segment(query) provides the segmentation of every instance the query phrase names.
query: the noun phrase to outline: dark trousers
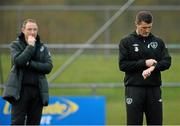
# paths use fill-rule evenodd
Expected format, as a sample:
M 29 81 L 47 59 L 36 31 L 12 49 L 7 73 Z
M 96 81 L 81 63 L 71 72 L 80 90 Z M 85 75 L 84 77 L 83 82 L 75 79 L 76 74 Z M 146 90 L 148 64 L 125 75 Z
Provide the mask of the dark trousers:
M 146 118 L 147 125 L 162 125 L 162 120 L 163 116 L 162 111 L 162 106 L 161 91 L 160 87 L 135 87 L 127 86 L 125 89 L 126 110 L 127 114 L 127 125 L 142 125 L 143 123 L 143 114 L 145 114 Z
M 20 100 L 12 104 L 11 117 L 11 125 L 39 125 L 41 119 L 43 106 L 41 100 L 39 90 L 37 87 L 35 87 L 26 86 L 22 88 Z

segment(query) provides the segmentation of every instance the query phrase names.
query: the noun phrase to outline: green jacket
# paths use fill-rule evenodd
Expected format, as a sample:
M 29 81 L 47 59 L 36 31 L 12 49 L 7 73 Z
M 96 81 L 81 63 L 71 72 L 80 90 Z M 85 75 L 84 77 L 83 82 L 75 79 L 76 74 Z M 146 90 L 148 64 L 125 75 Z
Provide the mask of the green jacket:
M 31 46 L 26 44 L 23 37 L 23 33 L 21 33 L 20 37 L 17 38 L 16 41 L 14 41 L 10 44 L 11 56 L 12 65 L 15 66 L 18 72 L 15 72 L 18 74 L 20 82 L 20 84 L 13 86 L 13 83 L 8 83 L 7 84 L 4 91 L 3 96 L 3 97 L 6 101 L 8 98 L 6 97 L 10 97 L 15 99 L 13 100 L 17 100 L 20 98 L 21 81 L 23 76 L 23 72 L 22 72 L 25 67 L 28 67 L 36 71 L 38 77 L 39 87 L 40 92 L 43 105 L 46 106 L 48 105 L 49 98 L 48 87 L 48 83 L 45 75 L 51 72 L 51 71 L 53 67 L 50 52 L 49 52 L 47 47 L 42 43 L 41 44 L 39 36 L 36 37 L 36 43 L 38 43 L 38 57 L 39 57 L 38 61 L 32 59 L 32 57 L 35 51 L 35 47 Z M 10 77 L 10 82 L 11 82 L 11 78 Z M 15 95 L 16 96 L 11 96 L 11 95 Z

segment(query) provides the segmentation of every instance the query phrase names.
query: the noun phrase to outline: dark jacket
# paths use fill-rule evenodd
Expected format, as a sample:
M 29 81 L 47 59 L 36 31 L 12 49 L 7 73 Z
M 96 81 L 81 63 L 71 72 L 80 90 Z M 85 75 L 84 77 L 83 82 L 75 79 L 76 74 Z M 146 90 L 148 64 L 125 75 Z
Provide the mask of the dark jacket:
M 51 72 L 51 71 L 53 67 L 51 58 L 50 53 L 47 48 L 43 43 L 42 44 L 38 35 L 36 38 L 36 43 L 34 47 L 30 45 L 27 45 L 24 38 L 24 34 L 22 32 L 19 37 L 14 41 L 10 44 L 11 56 L 12 65 L 14 65 L 19 69 L 23 71 L 23 75 L 22 75 L 24 78 L 24 73 L 28 74 L 27 71 L 27 69 L 33 71 L 35 75 L 38 80 L 38 87 L 40 91 L 42 102 L 44 106 L 47 106 L 48 104 L 49 95 L 48 92 L 48 83 L 45 75 Z M 8 94 L 4 94 L 4 98 L 6 96 L 8 96 Z M 21 84 L 19 86 L 20 89 L 22 85 L 22 81 Z M 19 97 L 15 97 L 16 99 L 17 101 Z M 17 95 L 19 95 L 20 92 L 19 91 Z
M 8 101 L 9 103 L 13 103 L 17 101 L 20 97 L 21 84 L 23 76 L 23 72 L 22 70 L 17 68 L 16 65 L 13 65 L 10 71 L 5 87 L 3 91 L 3 96 L 2 94 L 3 99 Z
M 152 34 L 145 38 L 141 36 L 140 36 L 136 34 L 138 33 L 134 32 L 129 35 L 123 38 L 120 43 L 119 46 L 119 67 L 121 71 L 125 72 L 125 76 L 124 81 L 126 86 L 160 86 L 161 84 L 161 73 L 159 72 L 169 68 L 171 64 L 171 58 L 166 47 L 164 43 L 161 39 L 157 37 Z M 148 68 L 146 65 L 145 60 L 147 60 L 148 59 L 154 59 L 158 62 L 156 66 L 155 65 L 155 69 L 148 78 L 144 80 L 142 74 L 143 70 L 147 69 Z

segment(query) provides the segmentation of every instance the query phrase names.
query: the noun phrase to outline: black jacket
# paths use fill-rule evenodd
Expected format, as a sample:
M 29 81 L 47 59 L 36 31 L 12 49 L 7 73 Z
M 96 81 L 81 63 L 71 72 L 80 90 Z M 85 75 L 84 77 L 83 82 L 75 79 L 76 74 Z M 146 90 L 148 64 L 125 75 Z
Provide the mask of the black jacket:
M 31 46 L 26 44 L 23 33 L 21 33 L 19 37 L 14 41 L 10 44 L 11 56 L 12 65 L 14 66 L 15 65 L 18 71 L 19 68 L 24 73 L 21 75 L 21 77 L 23 81 L 24 74 L 28 74 L 28 71 L 34 72 L 32 73 L 35 74 L 38 84 L 38 88 L 39 88 L 43 105 L 45 105 L 45 107 L 48 103 L 49 94 L 48 93 L 48 83 L 45 75 L 51 72 L 51 71 L 53 67 L 51 57 L 49 52 L 46 46 L 42 43 L 41 42 L 39 36 L 36 37 L 36 42 L 35 47 Z M 22 82 L 21 84 L 16 88 L 21 88 L 22 86 Z M 30 78 L 34 77 L 31 72 Z M 8 96 L 8 94 L 4 94 L 4 97 Z M 21 93 L 19 92 L 18 91 L 17 96 Z M 16 100 L 18 100 L 19 97 L 16 97 Z M 26 81 L 28 82 L 29 80 L 27 79 Z M 7 93 L 9 92 L 7 91 L 6 91 Z M 13 97 L 15 97 L 14 95 Z
M 138 33 L 134 32 L 129 35 L 125 37 L 120 41 L 119 48 L 119 67 L 121 71 L 125 72 L 125 79 L 124 77 L 125 86 L 160 86 L 161 84 L 161 73 L 159 72 L 169 68 L 171 64 L 171 58 L 166 47 L 164 43 L 161 39 L 157 37 L 152 34 L 145 38 L 141 36 L 140 36 L 136 34 Z M 158 62 L 155 68 L 155 69 L 148 78 L 144 80 L 142 74 L 143 70 L 147 69 L 145 62 L 146 59 L 154 59 Z

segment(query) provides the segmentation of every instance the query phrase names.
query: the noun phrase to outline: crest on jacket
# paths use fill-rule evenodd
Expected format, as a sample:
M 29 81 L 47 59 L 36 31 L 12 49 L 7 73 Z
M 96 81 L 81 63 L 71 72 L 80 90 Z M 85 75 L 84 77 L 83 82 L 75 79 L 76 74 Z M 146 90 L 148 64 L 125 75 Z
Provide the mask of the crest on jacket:
M 150 42 L 152 43 L 148 44 L 148 48 L 150 48 L 150 47 L 154 49 L 156 49 L 158 45 L 158 43 L 156 42 Z
M 43 52 L 44 50 L 44 46 L 41 46 L 40 51 Z

